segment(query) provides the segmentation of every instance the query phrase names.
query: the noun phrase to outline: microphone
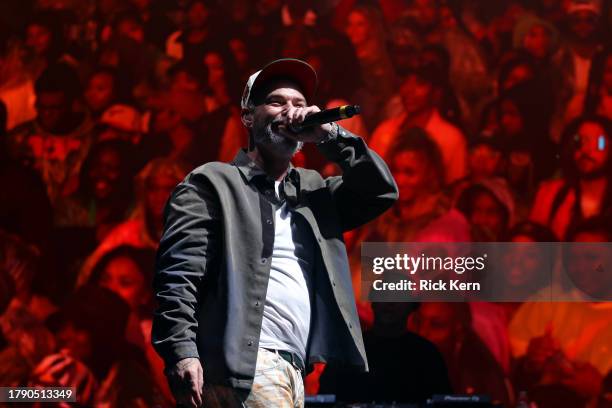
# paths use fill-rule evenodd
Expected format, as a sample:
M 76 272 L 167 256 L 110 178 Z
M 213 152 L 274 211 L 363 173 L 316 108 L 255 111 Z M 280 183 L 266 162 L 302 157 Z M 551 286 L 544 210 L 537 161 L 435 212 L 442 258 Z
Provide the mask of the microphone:
M 339 107 L 330 109 L 323 110 L 319 112 L 308 115 L 302 123 L 290 125 L 290 130 L 296 133 L 301 131 L 308 127 L 333 122 L 351 117 L 360 113 L 360 107 L 357 105 L 344 105 Z

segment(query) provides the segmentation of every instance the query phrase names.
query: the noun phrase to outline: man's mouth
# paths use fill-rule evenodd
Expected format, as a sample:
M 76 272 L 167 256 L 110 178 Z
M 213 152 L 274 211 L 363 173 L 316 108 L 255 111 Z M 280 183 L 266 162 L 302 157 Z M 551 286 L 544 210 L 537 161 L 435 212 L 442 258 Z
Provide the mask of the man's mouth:
M 277 130 L 280 126 L 285 124 L 285 122 L 283 118 L 281 117 L 277 117 L 270 122 L 270 127 L 271 125 L 272 129 Z
M 289 128 L 282 119 L 275 119 L 277 120 L 273 120 L 270 124 L 270 130 L 275 134 L 284 137 L 288 137 L 291 132 Z
M 281 124 L 281 122 L 273 121 L 270 125 L 270 129 L 275 133 L 279 133 L 279 129 Z

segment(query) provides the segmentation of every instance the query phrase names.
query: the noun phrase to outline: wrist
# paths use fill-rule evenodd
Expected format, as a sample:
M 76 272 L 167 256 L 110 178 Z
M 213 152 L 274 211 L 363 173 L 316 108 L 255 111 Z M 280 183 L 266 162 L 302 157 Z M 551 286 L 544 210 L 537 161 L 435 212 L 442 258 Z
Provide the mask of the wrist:
M 330 125 L 330 129 L 324 137 L 319 140 L 316 144 L 319 145 L 323 144 L 336 139 L 338 135 L 339 131 L 339 125 L 335 122 L 331 122 Z

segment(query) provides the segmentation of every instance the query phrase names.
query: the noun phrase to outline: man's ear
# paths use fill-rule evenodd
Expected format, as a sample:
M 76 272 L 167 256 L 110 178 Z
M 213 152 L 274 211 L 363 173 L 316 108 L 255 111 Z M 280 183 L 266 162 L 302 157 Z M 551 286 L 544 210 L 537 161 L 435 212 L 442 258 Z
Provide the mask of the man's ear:
M 251 129 L 253 124 L 253 109 L 242 109 L 241 114 L 241 120 L 243 124 L 247 129 Z

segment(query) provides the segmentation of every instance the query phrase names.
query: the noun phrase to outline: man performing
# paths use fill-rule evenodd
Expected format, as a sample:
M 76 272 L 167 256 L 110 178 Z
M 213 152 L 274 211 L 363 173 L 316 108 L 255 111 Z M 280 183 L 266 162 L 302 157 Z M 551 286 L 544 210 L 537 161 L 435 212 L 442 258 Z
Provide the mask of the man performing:
M 333 361 L 366 370 L 368 366 L 353 294 L 350 271 L 342 234 L 371 220 L 390 208 L 398 196 L 397 187 L 385 162 L 360 139 L 334 123 L 313 126 L 296 133 L 289 130 L 320 109 L 307 103 L 313 99 L 317 80 L 315 70 L 304 61 L 282 58 L 271 63 L 248 79 L 241 102 L 242 120 L 249 133 L 249 149 L 239 151 L 232 163 L 208 163 L 194 170 L 176 188 L 166 205 L 164 230 L 159 247 L 154 285 L 158 306 L 154 319 L 152 341 L 165 363 L 169 383 L 179 406 L 304 407 L 303 377 L 313 363 Z M 323 154 L 342 169 L 343 175 L 324 179 L 317 171 L 293 167 L 289 161 L 304 143 L 315 143 Z

